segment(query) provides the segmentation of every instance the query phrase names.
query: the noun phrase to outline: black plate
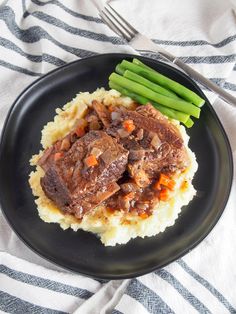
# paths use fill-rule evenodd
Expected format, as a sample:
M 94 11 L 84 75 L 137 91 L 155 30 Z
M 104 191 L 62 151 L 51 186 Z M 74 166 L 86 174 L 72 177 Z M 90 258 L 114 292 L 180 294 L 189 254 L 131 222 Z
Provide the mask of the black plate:
M 144 62 L 166 75 L 190 88 L 206 99 L 206 104 L 202 110 L 201 117 L 188 132 L 190 136 L 190 147 L 196 153 L 199 169 L 194 179 L 194 185 L 199 192 L 200 196 L 195 198 L 182 212 L 175 225 L 157 236 L 143 239 L 139 238 L 132 240 L 127 244 L 114 247 L 104 247 L 95 235 L 82 231 L 75 232 L 71 230 L 64 231 L 56 224 L 47 224 L 39 218 L 32 194 L 28 182 L 28 175 L 32 169 L 29 165 L 29 158 L 40 150 L 40 144 L 41 130 L 46 123 L 51 120 L 55 114 L 55 108 L 60 107 L 70 100 L 80 91 L 93 91 L 99 87 L 107 87 L 108 77 L 120 60 L 126 58 L 130 59 L 132 55 L 120 54 L 105 54 L 77 61 L 53 71 L 31 84 L 18 98 L 13 105 L 6 120 L 0 146 L 0 198 L 2 209 L 10 225 L 22 240 L 33 250 L 46 259 L 70 270 L 94 277 L 119 279 L 138 276 L 164 266 L 185 254 L 202 240 L 210 231 L 216 223 L 224 210 L 231 188 L 233 170 L 232 155 L 228 139 L 220 122 L 210 104 L 202 92 L 192 80 L 179 71 L 165 64 L 146 58 L 141 58 Z

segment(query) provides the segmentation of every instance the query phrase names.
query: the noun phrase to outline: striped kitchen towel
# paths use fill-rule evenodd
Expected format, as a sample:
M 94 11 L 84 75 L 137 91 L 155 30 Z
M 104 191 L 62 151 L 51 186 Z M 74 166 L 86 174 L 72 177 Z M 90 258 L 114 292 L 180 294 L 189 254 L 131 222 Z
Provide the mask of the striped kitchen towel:
M 0 252 L 0 309 L 10 313 L 53 313 L 71 313 L 81 305 L 86 300 L 90 298 L 100 290 L 102 284 L 97 281 L 80 276 L 75 276 L 71 274 L 57 273 L 47 269 L 12 256 L 6 253 Z
M 236 236 L 236 172 L 231 195 L 224 213 L 219 222 L 207 238 L 196 248 L 181 259 L 160 270 L 132 280 L 108 281 L 91 279 L 68 272 L 44 260 L 28 249 L 14 234 L 0 212 L 0 311 L 10 313 L 79 313 L 83 314 L 110 313 L 164 313 L 190 314 L 195 313 L 236 313 L 236 247 L 234 243 Z M 102 53 L 115 52 L 135 53 L 126 43 L 103 24 L 98 15 L 97 7 L 102 5 L 102 1 L 88 0 L 72 1 L 60 0 L 4 0 L 0 8 L 0 130 L 10 106 L 19 93 L 34 80 L 47 72 L 71 61 Z M 142 0 L 129 0 L 129 4 L 124 0 L 112 0 L 114 7 L 138 29 L 153 39 L 157 43 L 236 96 L 236 17 L 230 1 L 193 0 L 174 1 L 170 0 L 160 1 L 149 0 L 148 5 Z M 204 90 L 211 101 L 229 137 L 235 163 L 236 159 L 236 110 L 222 101 L 209 91 Z M 159 58 L 156 54 L 146 53 L 150 57 Z

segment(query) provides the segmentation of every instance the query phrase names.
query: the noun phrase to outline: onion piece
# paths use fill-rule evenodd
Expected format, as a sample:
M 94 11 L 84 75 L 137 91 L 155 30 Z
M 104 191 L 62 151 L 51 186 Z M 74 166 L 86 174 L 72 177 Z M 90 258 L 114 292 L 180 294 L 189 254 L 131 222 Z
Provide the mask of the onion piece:
M 103 153 L 102 150 L 98 149 L 100 148 L 93 147 L 91 151 L 91 154 L 95 156 L 97 158 Z
M 130 133 L 123 129 L 118 129 L 117 131 L 120 137 L 123 138 L 127 137 L 131 134 Z
M 137 138 L 137 140 L 142 140 L 144 135 L 144 130 L 143 129 L 139 129 L 139 131 L 138 131 L 136 136 Z
M 69 150 L 69 149 L 71 145 L 70 141 L 68 137 L 66 137 L 62 140 L 60 148 L 61 150 L 65 150 L 65 151 Z
M 151 142 L 151 144 L 157 151 L 158 149 L 161 145 L 162 143 L 160 139 L 157 134 L 155 134 L 152 139 Z
M 114 120 L 119 120 L 121 118 L 121 114 L 119 112 L 115 111 L 114 110 L 111 114 L 111 118 L 114 122 Z

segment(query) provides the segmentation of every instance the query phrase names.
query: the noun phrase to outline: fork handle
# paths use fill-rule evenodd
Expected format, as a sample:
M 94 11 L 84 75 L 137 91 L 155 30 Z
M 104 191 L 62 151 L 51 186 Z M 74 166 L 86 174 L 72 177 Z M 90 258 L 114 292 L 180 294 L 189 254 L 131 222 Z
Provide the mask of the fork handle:
M 173 55 L 161 47 L 157 45 L 152 41 L 142 34 L 138 33 L 130 42 L 131 46 L 135 49 L 139 51 L 146 51 L 144 50 L 140 50 L 140 47 L 146 46 L 144 47 L 149 51 L 157 52 L 158 53 L 163 57 L 177 66 L 190 76 L 207 88 L 214 92 L 225 101 L 233 106 L 236 106 L 236 97 L 225 91 L 214 83 L 209 80 L 189 66 Z
M 225 91 L 214 83 L 209 80 L 189 66 L 176 57 L 172 62 L 177 65 L 177 66 L 183 70 L 190 76 L 196 80 L 204 86 L 209 89 L 213 91 L 221 98 L 228 103 L 234 106 L 236 106 L 236 97 Z

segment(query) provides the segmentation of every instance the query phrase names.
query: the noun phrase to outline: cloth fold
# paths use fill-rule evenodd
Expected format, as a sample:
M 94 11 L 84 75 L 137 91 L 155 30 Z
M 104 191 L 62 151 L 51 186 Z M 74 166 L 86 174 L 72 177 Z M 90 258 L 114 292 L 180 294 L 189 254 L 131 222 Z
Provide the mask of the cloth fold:
M 16 236 L 0 212 L 0 311 L 11 313 L 79 313 L 85 314 L 102 313 L 182 313 L 236 313 L 236 272 L 235 268 L 236 248 L 233 242 L 236 237 L 236 174 L 234 169 L 234 178 L 231 195 L 225 210 L 219 222 L 206 239 L 184 257 L 162 269 L 138 278 L 115 281 L 99 281 L 69 272 L 54 265 L 38 256 L 29 249 Z M 0 131 L 11 105 L 20 92 L 38 77 L 54 69 L 71 61 L 102 53 L 118 52 L 137 53 L 104 24 L 99 17 L 97 7 L 101 7 L 106 1 L 90 0 L 73 1 L 57 0 L 24 0 L 20 1 L 8 0 L 0 4 Z M 158 1 L 149 0 L 148 5 L 140 0 L 112 0 L 112 5 L 136 28 L 173 54 L 179 57 L 194 68 L 229 92 L 236 96 L 236 16 L 232 9 L 232 2 L 216 0 L 214 4 L 209 0 Z M 228 135 L 233 153 L 234 164 L 236 160 L 236 109 L 225 103 L 208 90 L 203 89 L 217 113 Z M 159 59 L 158 55 L 148 52 L 144 55 Z

